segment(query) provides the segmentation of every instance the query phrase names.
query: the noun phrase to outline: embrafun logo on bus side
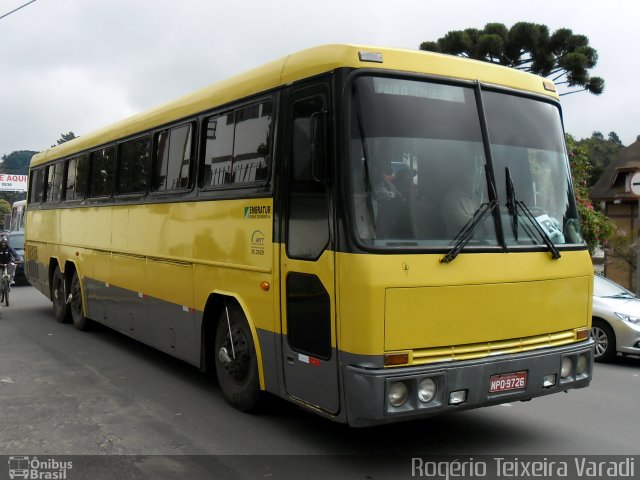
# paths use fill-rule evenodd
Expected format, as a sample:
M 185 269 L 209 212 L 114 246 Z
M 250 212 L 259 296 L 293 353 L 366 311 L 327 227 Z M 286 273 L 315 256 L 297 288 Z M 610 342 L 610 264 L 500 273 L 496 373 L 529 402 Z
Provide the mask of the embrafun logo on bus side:
M 262 219 L 271 218 L 271 206 L 267 205 L 260 205 L 256 206 L 244 206 L 244 219 Z

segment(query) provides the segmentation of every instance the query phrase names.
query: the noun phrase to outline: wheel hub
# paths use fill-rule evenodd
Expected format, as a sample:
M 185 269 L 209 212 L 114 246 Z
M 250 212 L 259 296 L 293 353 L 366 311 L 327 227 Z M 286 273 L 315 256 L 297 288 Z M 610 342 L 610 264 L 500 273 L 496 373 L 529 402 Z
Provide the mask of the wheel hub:
M 235 326 L 231 331 L 231 339 L 228 334 L 223 345 L 218 352 L 218 356 L 225 370 L 231 379 L 238 383 L 244 382 L 249 374 L 250 362 L 249 347 L 244 334 L 241 328 Z M 235 353 L 235 357 L 232 357 L 229 352 Z M 233 340 L 233 346 L 230 340 Z

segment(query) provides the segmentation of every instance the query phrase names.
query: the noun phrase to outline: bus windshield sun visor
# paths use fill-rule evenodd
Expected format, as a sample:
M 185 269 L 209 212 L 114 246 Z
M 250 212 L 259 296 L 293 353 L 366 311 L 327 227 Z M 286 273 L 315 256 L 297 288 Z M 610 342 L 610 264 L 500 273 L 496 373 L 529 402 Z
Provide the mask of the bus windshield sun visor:
M 517 200 L 514 185 L 508 165 L 505 169 L 507 204 L 508 211 L 511 215 L 512 225 L 514 236 L 517 241 L 518 235 L 518 225 L 519 221 L 518 210 L 519 210 L 542 239 L 545 244 L 551 253 L 552 259 L 559 259 L 561 255 L 558 249 L 549 236 L 546 231 L 542 228 L 537 219 L 531 212 L 524 202 Z M 525 231 L 533 238 L 534 238 L 530 229 L 524 226 Z

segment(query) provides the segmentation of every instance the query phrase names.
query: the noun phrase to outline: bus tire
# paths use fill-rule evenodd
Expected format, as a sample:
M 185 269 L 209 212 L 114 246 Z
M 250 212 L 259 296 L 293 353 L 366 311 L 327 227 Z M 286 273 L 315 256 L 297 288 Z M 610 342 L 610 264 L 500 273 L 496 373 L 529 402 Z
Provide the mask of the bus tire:
M 70 307 L 72 320 L 75 328 L 82 331 L 87 331 L 90 327 L 90 321 L 83 313 L 83 300 L 80 282 L 77 272 L 74 272 L 71 284 L 70 292 L 71 294 Z
M 67 301 L 65 275 L 60 271 L 59 266 L 56 266 L 52 278 L 51 293 L 53 305 L 54 315 L 57 321 L 61 323 L 66 323 L 70 321 L 70 307 Z
M 227 316 L 227 309 L 222 310 L 216 329 L 214 354 L 215 367 L 219 385 L 227 402 L 240 411 L 247 412 L 255 409 L 258 405 L 260 397 L 259 375 L 255 348 L 250 329 L 242 311 L 236 306 L 228 304 L 228 320 Z M 230 332 L 233 339 L 233 350 L 231 347 Z

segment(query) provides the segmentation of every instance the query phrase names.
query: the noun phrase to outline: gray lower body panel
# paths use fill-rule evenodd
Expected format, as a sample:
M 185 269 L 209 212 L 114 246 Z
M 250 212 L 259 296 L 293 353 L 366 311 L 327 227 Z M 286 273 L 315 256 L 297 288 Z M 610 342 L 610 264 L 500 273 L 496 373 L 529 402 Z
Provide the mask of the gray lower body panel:
M 499 356 L 467 361 L 448 362 L 416 367 L 403 367 L 387 369 L 370 369 L 352 365 L 342 366 L 348 423 L 353 426 L 368 426 L 422 418 L 443 413 L 529 399 L 571 389 L 587 387 L 591 382 L 593 366 L 593 341 L 505 356 Z M 495 375 L 508 374 L 515 372 L 527 372 L 526 387 L 513 390 L 490 393 L 490 378 Z M 409 391 L 407 400 L 402 406 L 392 407 L 387 400 L 390 384 L 403 381 Z M 418 387 L 420 380 L 429 377 L 437 383 L 436 396 L 428 403 L 421 402 L 418 397 Z M 459 404 L 450 404 L 450 393 L 465 390 L 466 400 Z M 565 378 L 561 378 L 562 361 L 566 356 L 572 364 L 572 372 Z M 579 355 L 586 356 L 586 369 L 579 374 L 575 372 Z M 545 377 L 556 375 L 556 383 L 552 386 L 543 386 Z
M 200 362 L 200 342 L 199 327 L 202 321 L 202 313 L 189 308 L 91 279 L 84 277 L 84 286 L 88 317 L 113 329 L 197 366 Z

